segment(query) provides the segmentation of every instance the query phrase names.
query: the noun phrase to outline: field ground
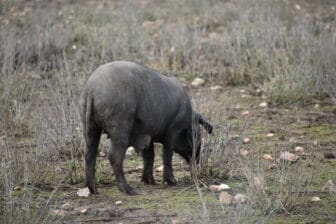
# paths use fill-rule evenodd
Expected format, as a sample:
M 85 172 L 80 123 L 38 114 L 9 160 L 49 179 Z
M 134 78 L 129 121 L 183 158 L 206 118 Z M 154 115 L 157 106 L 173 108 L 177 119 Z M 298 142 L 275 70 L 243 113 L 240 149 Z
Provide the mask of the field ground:
M 67 1 L 61 0 L 45 1 L 1 0 L 0 6 L 0 223 L 232 223 L 336 223 L 336 66 L 336 6 L 333 0 L 234 0 L 104 1 Z M 197 175 L 191 177 L 188 165 L 178 156 L 174 156 L 174 171 L 179 184 L 173 188 L 162 184 L 162 172 L 155 171 L 156 186 L 147 186 L 141 183 L 142 161 L 136 154 L 127 155 L 125 162 L 126 179 L 141 195 L 129 196 L 118 192 L 113 172 L 106 157 L 109 146 L 108 140 L 103 138 L 98 159 L 96 180 L 99 194 L 85 198 L 79 197 L 76 192 L 83 187 L 84 179 L 83 153 L 85 149 L 77 106 L 80 90 L 91 72 L 98 66 L 106 62 L 123 59 L 145 64 L 164 74 L 178 77 L 186 85 L 196 108 L 215 126 L 213 136 L 204 135 L 202 161 L 195 169 Z M 231 187 L 227 191 L 230 195 L 245 194 L 246 202 L 226 205 L 219 202 L 219 193 L 213 193 L 208 189 L 210 185 L 224 183 Z M 161 166 L 161 145 L 156 145 L 155 169 Z M 204 79 L 205 84 L 195 87 L 190 86 L 195 77 Z M 279 159 L 286 152 L 292 159 Z M 319 197 L 320 201 L 312 201 L 312 197 Z
M 222 172 L 222 176 L 209 178 L 200 177 L 202 200 L 206 205 L 206 209 L 209 217 L 204 217 L 200 196 L 189 174 L 188 167 L 177 155 L 174 159 L 174 166 L 175 174 L 179 182 L 176 187 L 167 187 L 162 182 L 162 173 L 155 170 L 155 178 L 157 182 L 156 186 L 147 186 L 140 183 L 142 160 L 138 155 L 128 155 L 125 164 L 128 182 L 140 192 L 141 196 L 130 196 L 120 193 L 116 187 L 113 173 L 106 157 L 98 157 L 97 178 L 99 194 L 88 198 L 79 198 L 76 193 L 83 185 L 83 161 L 75 161 L 74 167 L 64 162 L 52 163 L 47 167 L 47 171 L 32 191 L 34 200 L 33 209 L 40 210 L 52 193 L 53 197 L 50 201 L 51 213 L 56 212 L 56 217 L 50 215 L 51 219 L 59 219 L 63 222 L 70 223 L 76 222 L 147 223 L 165 222 L 172 223 L 193 223 L 197 221 L 210 219 L 214 223 L 222 223 L 226 217 L 229 220 L 235 218 L 224 215 L 240 214 L 238 223 L 245 222 L 252 223 L 260 221 L 268 223 L 330 223 L 336 221 L 336 194 L 321 190 L 327 181 L 336 179 L 336 159 L 326 158 L 325 153 L 336 154 L 336 107 L 321 103 L 304 107 L 292 106 L 277 106 L 269 105 L 265 108 L 258 106 L 265 100 L 254 91 L 247 88 L 245 94 L 241 93 L 242 87 L 226 88 L 222 91 L 212 92 L 204 87 L 193 91 L 195 95 L 200 94 L 206 99 L 211 99 L 223 112 L 229 123 L 238 128 L 231 130 L 227 139 L 233 139 L 242 134 L 251 140 L 247 143 L 243 143 L 239 150 L 247 150 L 248 154 L 243 156 L 233 148 L 221 148 L 232 154 L 236 154 L 235 159 L 243 163 L 234 166 L 230 169 L 224 165 L 220 169 L 228 169 L 228 173 Z M 253 187 L 243 172 L 245 165 L 241 164 L 246 164 L 252 171 L 251 175 L 260 175 L 265 183 L 263 187 L 264 195 L 256 200 L 273 200 L 272 195 L 282 191 L 284 199 L 283 203 L 288 205 L 289 211 L 274 211 L 267 220 L 263 215 L 264 211 L 251 207 L 253 212 L 246 210 L 250 206 L 248 201 L 246 205 L 236 206 L 221 206 L 218 200 L 218 194 L 210 192 L 206 187 L 211 184 L 222 183 L 228 184 L 231 188 L 228 192 L 233 195 L 237 193 L 249 194 Z M 263 159 L 264 154 L 271 154 L 274 159 L 278 158 L 281 151 L 294 152 L 296 145 L 304 148 L 304 155 L 300 155 L 298 162 L 291 164 L 277 162 L 276 168 L 268 169 L 274 162 Z M 155 167 L 161 166 L 160 146 L 156 146 L 156 154 Z M 281 178 L 288 179 L 293 186 L 281 187 Z M 321 202 L 310 202 L 313 195 L 320 197 Z M 100 151 L 108 150 L 106 138 Z M 19 195 L 23 193 L 25 189 L 20 189 L 14 192 Z M 267 137 L 267 133 L 273 133 L 274 137 Z M 115 201 L 122 201 L 121 205 L 115 205 Z M 245 111 L 249 111 L 249 115 L 241 115 Z M 88 209 L 84 214 L 80 213 L 82 209 Z M 228 212 L 227 209 L 242 211 Z M 224 104 L 221 99 L 225 99 Z

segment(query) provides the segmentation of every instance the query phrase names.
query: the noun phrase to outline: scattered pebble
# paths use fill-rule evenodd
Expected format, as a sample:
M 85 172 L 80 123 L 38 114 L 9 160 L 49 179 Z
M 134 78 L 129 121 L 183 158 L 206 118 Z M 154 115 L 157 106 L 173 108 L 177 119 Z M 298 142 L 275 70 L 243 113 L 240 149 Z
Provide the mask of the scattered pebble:
M 99 153 L 99 157 L 105 157 L 106 155 L 107 154 L 101 151 Z
M 205 82 L 205 80 L 201 78 L 195 78 L 192 82 L 191 84 L 192 86 L 197 87 L 202 86 Z
M 88 210 L 87 208 L 84 208 L 80 210 L 81 215 L 82 214 L 86 214 Z
M 244 89 L 242 89 L 241 88 L 240 93 L 243 93 L 241 94 L 248 92 Z
M 228 185 L 224 184 L 219 184 L 221 185 L 210 185 L 209 190 L 212 192 L 220 192 L 227 189 L 231 189 L 230 188 Z
M 228 193 L 224 191 L 222 191 L 219 196 L 219 199 L 220 203 L 224 204 L 225 205 L 230 205 L 232 203 L 233 197 Z
M 283 152 L 281 152 L 280 155 L 280 160 L 284 160 L 290 162 L 296 162 L 298 160 L 299 156 L 296 155 L 287 151 Z
M 321 201 L 319 197 L 315 196 L 313 197 L 312 197 L 311 201 L 314 202 L 320 202 Z
M 269 133 L 265 136 L 269 137 L 273 137 L 274 135 L 274 133 Z
M 20 191 L 22 188 L 19 186 L 15 186 L 13 190 L 16 191 Z
M 301 11 L 301 6 L 299 4 L 295 4 L 295 9 L 299 11 L 300 9 Z
M 259 104 L 259 107 L 264 108 L 266 108 L 268 106 L 267 102 L 263 102 Z
M 266 161 L 267 160 L 273 161 L 275 159 L 269 154 L 264 154 L 263 157 Z
M 215 91 L 220 91 L 224 89 L 222 86 L 218 85 L 214 86 L 212 86 L 211 85 L 210 90 Z
M 88 187 L 85 188 L 81 189 L 80 189 L 77 191 L 77 195 L 80 197 L 89 197 L 90 193 L 90 191 Z
M 116 205 L 121 205 L 122 203 L 122 201 L 118 200 L 120 201 L 116 201 L 115 204 Z
M 155 169 L 157 172 L 163 172 L 164 166 L 163 165 L 158 167 Z
M 243 142 L 246 143 L 250 142 L 250 139 L 246 137 L 246 138 L 243 139 Z
M 241 115 L 246 116 L 250 115 L 250 112 L 248 111 L 243 111 Z
M 304 148 L 299 146 L 295 147 L 295 152 L 304 152 Z
M 133 155 L 135 154 L 135 148 L 131 146 L 132 147 L 128 147 L 126 153 L 126 155 L 130 155 L 128 156 Z

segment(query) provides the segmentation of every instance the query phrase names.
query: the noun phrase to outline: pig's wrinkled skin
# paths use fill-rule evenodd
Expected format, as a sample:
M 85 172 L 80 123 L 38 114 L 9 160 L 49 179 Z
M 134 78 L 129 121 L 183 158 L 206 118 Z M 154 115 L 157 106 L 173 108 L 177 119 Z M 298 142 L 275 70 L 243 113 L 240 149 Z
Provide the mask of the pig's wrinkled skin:
M 200 124 L 211 134 L 212 126 L 197 113 L 194 114 L 188 94 L 176 79 L 164 76 L 147 67 L 126 61 L 117 61 L 102 65 L 95 70 L 87 81 L 81 93 L 79 104 L 79 109 L 82 121 L 87 148 L 85 156 L 86 170 L 86 185 L 93 194 L 97 193 L 95 182 L 95 168 L 97 151 L 100 139 L 102 133 L 106 133 L 111 141 L 111 149 L 108 155 L 111 164 L 120 190 L 131 195 L 137 194 L 135 190 L 127 184 L 123 169 L 123 162 L 127 148 L 133 146 L 142 153 L 144 164 L 142 179 L 146 184 L 154 184 L 153 172 L 154 152 L 154 142 L 162 143 L 164 147 L 163 154 L 163 180 L 169 185 L 175 185 L 176 181 L 173 175 L 172 164 L 172 156 L 174 151 L 181 155 L 187 162 L 191 161 L 194 148 L 196 159 L 199 158 L 201 141 Z

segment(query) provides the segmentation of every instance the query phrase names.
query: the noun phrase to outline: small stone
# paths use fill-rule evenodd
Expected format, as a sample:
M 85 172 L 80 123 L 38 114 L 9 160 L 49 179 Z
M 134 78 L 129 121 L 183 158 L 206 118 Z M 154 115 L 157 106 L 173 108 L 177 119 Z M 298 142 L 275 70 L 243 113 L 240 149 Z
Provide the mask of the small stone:
M 296 147 L 295 148 L 295 152 L 301 153 L 304 152 L 304 148 L 299 146 L 298 146 Z
M 88 187 L 85 188 L 81 189 L 80 189 L 77 191 L 77 195 L 80 197 L 89 197 L 90 193 L 90 191 Z
M 15 186 L 13 190 L 16 191 L 20 191 L 22 188 L 19 186 Z
M 116 205 L 121 205 L 123 202 L 119 200 L 120 201 L 116 201 L 115 204 Z
M 269 133 L 265 136 L 269 137 L 273 137 L 274 135 L 274 133 Z
M 267 102 L 263 102 L 259 104 L 259 107 L 264 108 L 266 108 L 268 106 Z
M 269 154 L 264 154 L 263 157 L 266 161 L 267 160 L 273 161 L 275 159 Z
M 205 80 L 201 78 L 196 78 L 192 81 L 191 85 L 195 87 L 198 87 L 204 84 L 205 82 Z
M 295 4 L 295 9 L 299 11 L 300 9 L 301 11 L 301 6 L 299 4 Z
M 248 111 L 243 111 L 241 115 L 246 116 L 250 115 L 250 112 Z
M 296 155 L 287 151 L 283 152 L 281 152 L 280 155 L 280 160 L 284 160 L 290 162 L 296 162 L 298 160 L 299 156 Z
M 128 147 L 126 152 L 127 153 L 125 154 L 130 156 L 135 154 L 135 148 L 131 146 L 132 147 Z
M 164 166 L 163 165 L 158 167 L 155 169 L 157 172 L 163 172 Z
M 72 50 L 76 50 L 77 48 L 76 44 L 75 46 L 74 44 L 72 47 Z
M 245 202 L 246 202 L 247 198 L 246 195 L 242 194 L 236 194 L 233 198 L 233 203 L 236 204 L 241 204 Z
M 315 196 L 313 197 L 312 197 L 311 201 L 314 202 L 320 202 L 321 201 L 319 197 Z
M 250 142 L 250 139 L 246 137 L 246 138 L 243 139 L 243 142 L 246 143 Z
M 246 156 L 249 152 L 248 150 L 242 149 L 241 151 L 240 149 L 240 153 L 242 156 Z
M 218 185 L 210 185 L 209 190 L 214 193 L 223 191 L 224 190 L 230 189 L 231 188 L 227 185 L 225 184 L 222 184 Z
M 332 180 L 328 180 L 324 185 L 322 188 L 322 191 L 325 191 L 331 193 L 336 193 L 336 188 Z
M 247 92 L 245 89 L 241 89 L 240 92 L 241 93 L 243 94 Z
M 101 151 L 99 153 L 99 157 L 105 157 L 106 155 L 107 154 Z
M 314 106 L 315 108 L 319 108 L 320 105 L 319 104 L 315 104 Z
M 232 203 L 233 197 L 228 193 L 224 191 L 222 191 L 219 196 L 219 199 L 220 203 L 224 204 L 225 205 L 230 205 Z
M 217 86 L 212 86 L 211 85 L 210 90 L 215 91 L 220 91 L 224 89 L 225 88 L 219 85 L 215 85 Z
M 81 215 L 82 214 L 86 214 L 88 210 L 87 208 L 84 208 L 80 210 Z

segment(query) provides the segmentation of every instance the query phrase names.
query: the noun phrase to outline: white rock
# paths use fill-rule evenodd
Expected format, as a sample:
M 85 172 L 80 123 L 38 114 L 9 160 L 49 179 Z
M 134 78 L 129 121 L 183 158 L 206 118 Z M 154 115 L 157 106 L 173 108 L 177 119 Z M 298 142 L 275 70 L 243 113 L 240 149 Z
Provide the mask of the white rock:
M 246 116 L 250 115 L 250 112 L 248 111 L 243 111 L 241 114 L 241 115 Z
M 201 78 L 196 78 L 192 81 L 191 85 L 195 87 L 198 87 L 204 84 L 205 82 L 205 80 Z
M 295 146 L 295 152 L 304 152 L 304 148 L 302 147 L 297 146 L 296 148 Z
M 314 202 L 320 202 L 321 201 L 319 197 L 315 196 L 311 198 L 311 201 Z
M 85 188 L 81 189 L 80 188 L 77 192 L 77 195 L 80 197 L 88 197 L 90 195 L 90 191 L 88 187 Z
M 116 205 L 121 205 L 123 202 L 119 200 L 120 201 L 116 201 L 115 204 Z
M 100 158 L 101 157 L 105 157 L 106 155 L 107 154 L 101 151 L 99 153 Z
M 236 204 L 240 204 L 246 202 L 247 198 L 246 195 L 242 194 L 238 194 L 234 196 L 233 199 L 233 203 Z
M 298 160 L 299 156 L 296 155 L 287 151 L 283 152 L 281 152 L 280 155 L 280 159 L 283 160 L 290 162 L 294 162 Z
M 82 208 L 80 211 L 81 214 L 86 214 L 88 210 L 88 208 Z
M 273 161 L 275 159 L 269 154 L 264 154 L 263 157 L 265 160 L 269 160 Z
M 219 199 L 220 203 L 224 204 L 225 205 L 230 205 L 232 203 L 233 197 L 228 193 L 224 191 L 222 191 L 219 196 Z
M 164 166 L 163 165 L 158 167 L 155 169 L 157 172 L 163 172 Z
M 274 135 L 274 133 L 269 133 L 265 136 L 269 137 L 273 137 Z
M 210 90 L 215 91 L 219 91 L 224 89 L 225 88 L 219 85 L 215 85 L 217 86 L 212 86 L 211 85 Z
M 220 192 L 227 189 L 231 189 L 230 188 L 228 185 L 224 184 L 219 184 L 221 185 L 210 185 L 210 186 L 209 188 L 211 192 Z
M 259 104 L 259 107 L 263 108 L 267 107 L 268 103 L 267 105 L 267 102 L 263 102 Z
M 131 146 L 132 147 L 128 147 L 126 153 L 126 155 L 134 155 L 135 153 L 135 148 Z
M 245 89 L 241 89 L 240 92 L 241 93 L 243 94 L 247 92 L 246 91 Z
M 246 138 L 243 139 L 243 142 L 246 143 L 250 142 L 250 139 L 246 137 Z

